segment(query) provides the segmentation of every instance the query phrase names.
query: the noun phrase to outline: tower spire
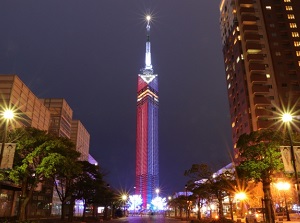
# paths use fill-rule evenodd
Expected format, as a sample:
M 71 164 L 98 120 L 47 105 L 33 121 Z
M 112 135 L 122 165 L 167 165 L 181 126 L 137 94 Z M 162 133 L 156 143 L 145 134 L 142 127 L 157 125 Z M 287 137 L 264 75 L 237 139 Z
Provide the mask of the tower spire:
M 150 72 L 148 71 L 153 72 L 151 61 L 151 51 L 150 34 L 150 23 L 151 17 L 149 14 L 146 18 L 147 22 L 147 27 L 146 25 L 147 33 L 146 49 L 145 60 L 145 66 L 144 70 Z

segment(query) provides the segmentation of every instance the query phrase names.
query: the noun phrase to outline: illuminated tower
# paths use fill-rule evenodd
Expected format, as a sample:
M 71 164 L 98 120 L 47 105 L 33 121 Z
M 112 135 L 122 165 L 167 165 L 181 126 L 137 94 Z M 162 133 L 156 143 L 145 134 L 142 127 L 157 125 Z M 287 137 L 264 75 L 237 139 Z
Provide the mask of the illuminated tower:
M 146 49 L 145 62 L 145 68 L 143 68 L 138 76 L 137 103 L 137 124 L 136 147 L 136 194 L 141 194 L 143 201 L 143 208 L 147 208 L 147 204 L 149 205 L 155 194 L 155 190 L 158 186 L 159 181 L 158 154 L 158 80 L 157 75 L 153 73 L 151 61 L 150 28 L 150 16 L 147 16 L 147 27 L 146 25 L 147 33 Z

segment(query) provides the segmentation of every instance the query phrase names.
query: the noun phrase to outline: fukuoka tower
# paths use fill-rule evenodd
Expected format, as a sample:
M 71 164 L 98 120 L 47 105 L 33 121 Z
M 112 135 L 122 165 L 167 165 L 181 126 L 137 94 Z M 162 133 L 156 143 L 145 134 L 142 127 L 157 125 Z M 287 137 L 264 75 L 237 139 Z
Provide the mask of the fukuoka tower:
M 150 16 L 147 16 L 147 24 L 146 28 L 147 32 L 145 62 L 145 68 L 141 69 L 141 74 L 138 75 L 137 104 L 137 121 L 136 144 L 136 181 L 135 183 L 136 189 L 135 193 L 141 195 L 143 202 L 143 208 L 145 209 L 150 208 L 151 201 L 154 197 L 155 191 L 158 187 L 159 183 L 159 174 L 158 151 L 158 110 L 159 106 L 158 87 L 158 75 L 153 73 L 153 68 L 151 62 L 150 26 Z

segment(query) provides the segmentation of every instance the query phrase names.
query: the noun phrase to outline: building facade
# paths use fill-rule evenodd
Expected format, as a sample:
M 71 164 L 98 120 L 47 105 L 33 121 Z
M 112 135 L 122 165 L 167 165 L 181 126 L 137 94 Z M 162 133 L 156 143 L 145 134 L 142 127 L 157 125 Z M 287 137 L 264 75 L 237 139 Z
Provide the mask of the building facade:
M 10 109 L 14 111 L 16 117 L 9 122 L 8 129 L 23 127 L 33 127 L 42 130 L 48 131 L 50 123 L 50 112 L 36 96 L 31 91 L 20 79 L 17 75 L 6 75 L 2 74 L 0 77 L 0 93 L 1 97 L 0 100 L 1 112 L 7 109 Z M 6 182 L 0 182 L 0 217 L 16 216 L 18 212 L 18 204 L 21 192 L 19 186 Z M 29 214 L 50 214 L 50 209 L 47 204 L 51 203 L 51 193 L 49 194 L 48 188 L 38 188 L 34 196 L 29 209 L 35 210 Z M 42 208 L 37 208 L 37 203 L 44 207 Z M 1 126 L 1 131 L 3 131 L 3 126 Z
M 158 152 L 158 78 L 156 74 L 154 74 L 151 62 L 150 27 L 149 21 L 148 19 L 147 30 L 146 52 L 145 59 L 145 67 L 138 76 L 137 103 L 137 124 L 136 147 L 136 194 L 140 194 L 143 200 L 143 208 L 145 209 L 150 208 L 151 201 L 154 197 L 155 191 L 159 185 L 159 175 Z
M 33 127 L 38 129 L 47 131 L 49 127 L 50 123 L 50 112 L 43 104 L 20 79 L 17 75 L 8 75 L 2 74 L 0 77 L 0 93 L 1 95 L 0 99 L 1 111 L 4 111 L 6 109 L 12 109 L 17 117 L 11 122 L 11 126 L 7 126 L 10 128 L 16 128 L 24 126 L 29 127 Z
M 76 150 L 82 153 L 80 160 L 88 160 L 89 154 L 89 146 L 90 136 L 89 134 L 81 122 L 77 120 L 73 121 L 72 119 L 73 111 L 65 100 L 61 98 L 59 99 L 50 98 L 46 99 L 38 99 L 25 84 L 21 80 L 17 75 L 12 75 L 0 74 L 0 92 L 1 96 L 0 101 L 0 109 L 1 113 L 7 109 L 13 110 L 15 114 L 15 118 L 11 120 L 8 125 L 8 130 L 21 127 L 32 127 L 49 132 L 60 137 L 65 137 L 70 139 L 76 144 Z M 53 182 L 49 181 L 49 182 L 40 183 L 36 189 L 27 210 L 29 217 L 40 216 L 50 216 L 50 214 L 60 215 L 61 202 L 55 192 L 53 197 Z M 20 189 L 18 185 L 14 185 L 6 182 L 0 182 L 0 217 L 16 216 L 18 213 L 18 204 L 20 196 Z M 3 122 L 0 122 L 1 132 L 4 128 Z
M 62 137 L 71 138 L 71 124 L 73 115 L 73 111 L 65 99 L 61 98 L 48 98 L 44 99 L 40 99 L 50 112 L 50 120 L 49 133 L 51 133 L 57 136 Z
M 279 128 L 282 124 L 281 117 L 284 112 L 290 112 L 294 115 L 299 115 L 300 101 L 299 102 L 300 89 L 300 1 L 296 0 L 222 0 L 220 6 L 220 23 L 228 96 L 231 117 L 232 137 L 235 153 L 235 158 L 238 158 L 236 143 L 240 135 L 261 129 L 270 128 Z
M 88 161 L 89 159 L 89 149 L 90 139 L 90 135 L 86 129 L 83 125 L 79 120 L 72 120 L 71 125 L 71 139 L 74 143 L 77 151 L 81 153 L 81 155 L 79 159 L 82 161 Z

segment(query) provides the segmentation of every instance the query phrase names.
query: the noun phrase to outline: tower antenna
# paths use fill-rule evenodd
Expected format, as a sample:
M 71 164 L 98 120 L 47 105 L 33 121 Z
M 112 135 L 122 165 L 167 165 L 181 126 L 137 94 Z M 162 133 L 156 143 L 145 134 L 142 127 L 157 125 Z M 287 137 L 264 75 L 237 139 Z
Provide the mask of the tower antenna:
M 147 24 L 146 28 L 147 30 L 147 38 L 146 47 L 145 64 L 145 69 L 143 70 L 147 70 L 152 72 L 151 73 L 153 72 L 152 68 L 151 59 L 151 52 L 150 35 L 150 24 L 151 16 L 149 15 L 146 16 Z

